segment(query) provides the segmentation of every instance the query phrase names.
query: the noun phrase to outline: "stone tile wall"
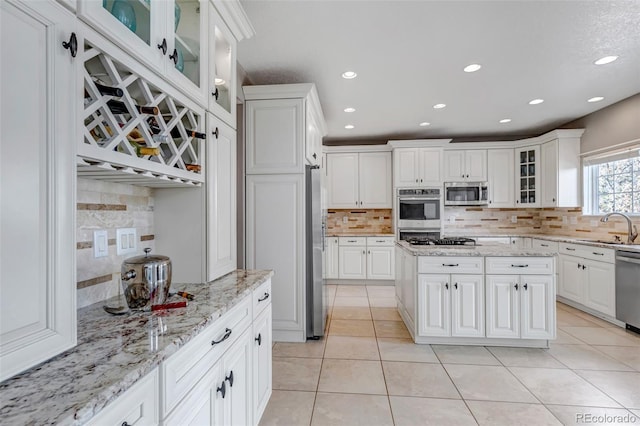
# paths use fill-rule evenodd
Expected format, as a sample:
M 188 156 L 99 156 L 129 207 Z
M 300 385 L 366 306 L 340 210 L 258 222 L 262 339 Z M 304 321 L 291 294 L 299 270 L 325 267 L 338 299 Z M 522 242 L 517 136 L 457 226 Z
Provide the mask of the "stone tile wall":
M 89 179 L 77 179 L 77 217 L 76 230 L 77 252 L 77 304 L 79 308 L 98 302 L 117 295 L 120 289 L 119 277 L 123 260 L 143 253 L 143 249 L 147 247 L 154 249 L 153 190 L 148 188 Z M 137 242 L 137 254 L 116 255 L 116 232 L 117 228 L 136 228 Z M 94 230 L 106 230 L 108 237 L 108 257 L 94 258 L 93 235 Z
M 369 234 L 393 233 L 392 216 L 392 209 L 368 209 L 356 210 L 330 209 L 327 213 L 327 232 L 329 235 L 350 234 L 358 233 Z

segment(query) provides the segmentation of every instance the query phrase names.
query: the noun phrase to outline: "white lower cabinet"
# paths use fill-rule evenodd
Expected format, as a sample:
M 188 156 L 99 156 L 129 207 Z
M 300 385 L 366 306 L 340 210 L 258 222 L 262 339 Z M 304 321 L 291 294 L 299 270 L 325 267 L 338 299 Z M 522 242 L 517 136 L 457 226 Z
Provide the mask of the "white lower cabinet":
M 254 322 L 253 329 L 253 419 L 260 419 L 266 407 L 272 392 L 272 335 L 271 331 L 272 323 L 272 315 L 270 304 L 258 317 Z
M 394 280 L 395 274 L 394 237 L 334 237 L 329 240 L 337 239 L 337 243 L 329 243 L 328 256 L 335 256 L 328 261 L 327 278 L 374 280 Z M 333 273 L 336 268 L 338 272 L 337 277 Z M 338 256 L 334 255 L 337 248 Z
M 344 247 L 339 247 L 339 279 L 366 279 L 367 268 L 366 265 L 366 246 L 348 246 Z
M 328 237 L 325 247 L 325 279 L 339 279 L 339 237 Z
M 484 337 L 484 305 L 483 301 L 484 287 L 484 277 L 480 275 L 452 274 L 418 274 L 418 295 L 419 305 L 418 336 Z
M 615 251 L 611 249 L 593 247 L 567 243 L 559 243 L 559 278 L 558 295 L 568 300 L 579 304 L 615 319 Z

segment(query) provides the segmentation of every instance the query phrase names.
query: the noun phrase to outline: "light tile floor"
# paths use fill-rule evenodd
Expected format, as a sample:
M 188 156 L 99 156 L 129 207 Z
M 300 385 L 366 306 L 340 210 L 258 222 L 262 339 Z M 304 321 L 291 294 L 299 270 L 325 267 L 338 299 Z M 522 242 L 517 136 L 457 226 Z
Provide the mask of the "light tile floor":
M 262 418 L 261 426 L 377 425 L 550 425 L 595 423 L 618 424 L 640 424 L 640 337 L 590 315 L 563 304 L 557 303 L 558 338 L 549 349 L 450 346 L 446 345 L 415 345 L 396 310 L 394 288 L 387 286 L 341 285 L 328 287 L 330 298 L 328 334 L 324 339 L 302 343 L 275 343 L 273 350 L 273 395 Z

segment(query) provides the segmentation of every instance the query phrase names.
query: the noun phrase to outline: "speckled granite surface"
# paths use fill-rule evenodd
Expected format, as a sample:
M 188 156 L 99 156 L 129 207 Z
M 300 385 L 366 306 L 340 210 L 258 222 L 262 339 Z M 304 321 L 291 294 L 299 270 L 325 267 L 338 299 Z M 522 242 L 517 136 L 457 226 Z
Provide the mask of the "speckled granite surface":
M 487 244 L 475 246 L 466 245 L 464 246 L 415 246 L 404 241 L 396 243 L 415 256 L 522 256 L 545 257 L 555 256 L 555 253 L 549 251 L 544 249 L 532 248 L 518 249 L 506 244 Z
M 237 270 L 214 281 L 203 284 L 172 284 L 171 291 L 186 291 L 195 295 L 195 300 L 189 302 L 186 308 L 153 312 L 140 312 L 119 316 L 110 315 L 103 310 L 103 302 L 78 310 L 78 345 L 42 364 L 19 375 L 0 383 L 0 425 L 83 424 L 194 337 L 273 275 L 273 271 L 261 270 L 252 271 Z M 185 300 L 174 295 L 169 302 Z M 110 299 L 105 304 L 115 304 L 117 299 Z
M 327 237 L 395 237 L 395 233 L 367 233 L 347 232 L 331 232 L 327 234 Z

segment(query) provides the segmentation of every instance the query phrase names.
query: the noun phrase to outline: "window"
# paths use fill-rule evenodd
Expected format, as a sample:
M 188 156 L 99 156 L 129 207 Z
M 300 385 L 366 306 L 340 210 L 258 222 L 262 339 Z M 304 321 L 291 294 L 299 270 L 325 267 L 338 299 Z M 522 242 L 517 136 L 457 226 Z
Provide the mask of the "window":
M 614 211 L 632 214 L 640 214 L 640 152 L 635 149 L 623 152 L 595 158 L 586 158 L 584 162 L 585 196 L 585 212 L 596 215 L 609 213 Z

